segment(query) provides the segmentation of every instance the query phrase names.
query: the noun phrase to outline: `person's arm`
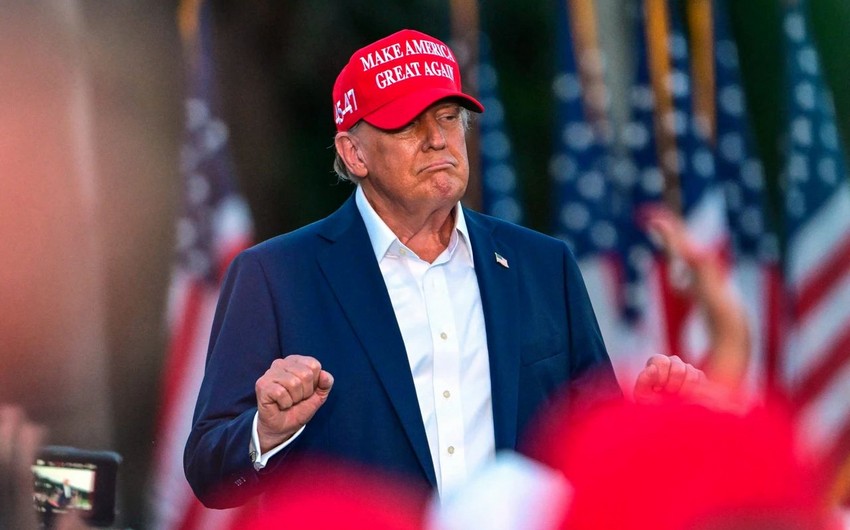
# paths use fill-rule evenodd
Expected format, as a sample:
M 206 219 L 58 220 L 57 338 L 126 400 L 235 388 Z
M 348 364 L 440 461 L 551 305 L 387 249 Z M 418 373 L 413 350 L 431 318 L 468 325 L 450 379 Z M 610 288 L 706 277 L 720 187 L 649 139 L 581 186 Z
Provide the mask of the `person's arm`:
M 739 391 L 749 363 L 750 343 L 747 315 L 739 298 L 734 291 L 719 252 L 701 247 L 691 236 L 681 218 L 665 208 L 652 208 L 643 212 L 647 229 L 659 239 L 671 262 L 678 261 L 688 276 L 679 288 L 686 290 L 703 309 L 709 333 L 709 347 L 705 373 L 684 362 L 676 356 L 653 355 L 636 380 L 634 391 L 635 400 L 641 403 L 655 403 L 669 395 L 713 408 L 734 412 L 746 410 L 747 398 Z
M 204 379 L 200 389 L 191 432 L 184 453 L 184 470 L 196 496 L 208 507 L 223 508 L 241 505 L 260 491 L 264 475 L 254 468 L 251 446 L 254 416 L 258 416 L 257 432 L 262 452 L 288 439 L 307 422 L 324 399 L 333 380 L 312 358 L 296 356 L 283 357 L 279 345 L 277 316 L 263 268 L 256 256 L 248 252 L 240 255 L 233 263 L 224 281 L 213 325 Z
M 684 286 L 704 311 L 710 341 L 707 360 L 705 367 L 708 377 L 714 382 L 725 385 L 732 389 L 739 387 L 745 377 L 750 356 L 750 339 L 747 316 L 743 305 L 734 291 L 726 269 L 718 252 L 700 246 L 692 237 L 681 219 L 667 209 L 651 209 L 646 212 L 646 223 L 649 230 L 659 237 L 661 243 L 671 260 L 680 260 L 690 273 L 689 284 Z

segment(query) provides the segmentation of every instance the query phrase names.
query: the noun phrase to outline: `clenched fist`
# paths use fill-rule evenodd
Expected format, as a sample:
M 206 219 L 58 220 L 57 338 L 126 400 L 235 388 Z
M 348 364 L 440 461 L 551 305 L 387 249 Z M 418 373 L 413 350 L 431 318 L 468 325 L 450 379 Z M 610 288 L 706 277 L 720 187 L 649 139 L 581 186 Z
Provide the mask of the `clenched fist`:
M 634 395 L 636 401 L 640 403 L 652 403 L 657 402 L 665 395 L 679 396 L 684 399 L 694 399 L 700 396 L 702 387 L 706 385 L 706 378 L 702 371 L 683 361 L 677 356 L 669 356 L 657 354 L 650 357 L 644 369 L 639 375 L 635 384 Z
M 275 360 L 265 374 L 256 381 L 255 388 L 258 410 L 258 421 L 257 428 L 260 445 L 260 452 L 264 453 L 287 440 L 311 419 L 316 412 L 326 401 L 333 384 L 333 378 L 331 374 L 323 370 L 318 360 L 309 356 L 291 355 L 284 358 Z

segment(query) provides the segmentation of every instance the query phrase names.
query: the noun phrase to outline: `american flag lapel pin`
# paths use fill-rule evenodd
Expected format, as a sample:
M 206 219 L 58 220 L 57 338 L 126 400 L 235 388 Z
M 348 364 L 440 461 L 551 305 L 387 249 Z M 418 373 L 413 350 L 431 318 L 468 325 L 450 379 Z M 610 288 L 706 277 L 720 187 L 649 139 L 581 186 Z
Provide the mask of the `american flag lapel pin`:
M 496 251 L 495 256 L 495 260 L 498 264 L 507 269 L 509 266 L 507 259 L 502 256 L 498 253 Z

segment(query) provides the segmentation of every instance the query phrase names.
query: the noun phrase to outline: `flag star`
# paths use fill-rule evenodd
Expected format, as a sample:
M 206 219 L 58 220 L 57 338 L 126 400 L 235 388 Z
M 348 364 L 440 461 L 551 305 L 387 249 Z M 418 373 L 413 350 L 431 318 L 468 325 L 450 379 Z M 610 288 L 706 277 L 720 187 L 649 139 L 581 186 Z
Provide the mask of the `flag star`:
M 570 101 L 577 100 L 581 95 L 581 85 L 576 74 L 561 72 L 555 79 L 553 83 L 553 90 L 556 96 L 562 101 Z

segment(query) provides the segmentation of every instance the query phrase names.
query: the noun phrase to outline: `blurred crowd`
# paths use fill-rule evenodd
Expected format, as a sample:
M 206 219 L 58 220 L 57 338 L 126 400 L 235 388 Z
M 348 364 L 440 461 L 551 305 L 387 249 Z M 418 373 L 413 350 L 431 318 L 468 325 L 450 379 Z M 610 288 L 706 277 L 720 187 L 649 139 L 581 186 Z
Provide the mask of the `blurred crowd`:
M 281 527 L 450 530 L 468 528 L 540 530 L 573 529 L 748 530 L 767 529 L 840 529 L 839 509 L 829 503 L 824 477 L 797 445 L 790 418 L 782 409 L 764 405 L 751 406 L 747 411 L 730 411 L 722 399 L 714 402 L 686 402 L 675 399 L 643 404 L 625 402 L 604 406 L 579 419 L 557 415 L 557 406 L 542 416 L 539 429 L 532 441 L 534 460 L 505 452 L 461 489 L 442 500 L 388 477 L 319 458 L 300 464 L 309 467 L 310 481 L 288 482 L 270 490 L 257 504 L 244 507 L 231 528 L 272 529 Z M 28 420 L 20 407 L 0 407 L 0 506 L 0 528 L 40 528 L 33 509 L 31 465 L 44 431 Z M 71 513 L 58 521 L 57 528 L 86 528 L 85 523 Z

